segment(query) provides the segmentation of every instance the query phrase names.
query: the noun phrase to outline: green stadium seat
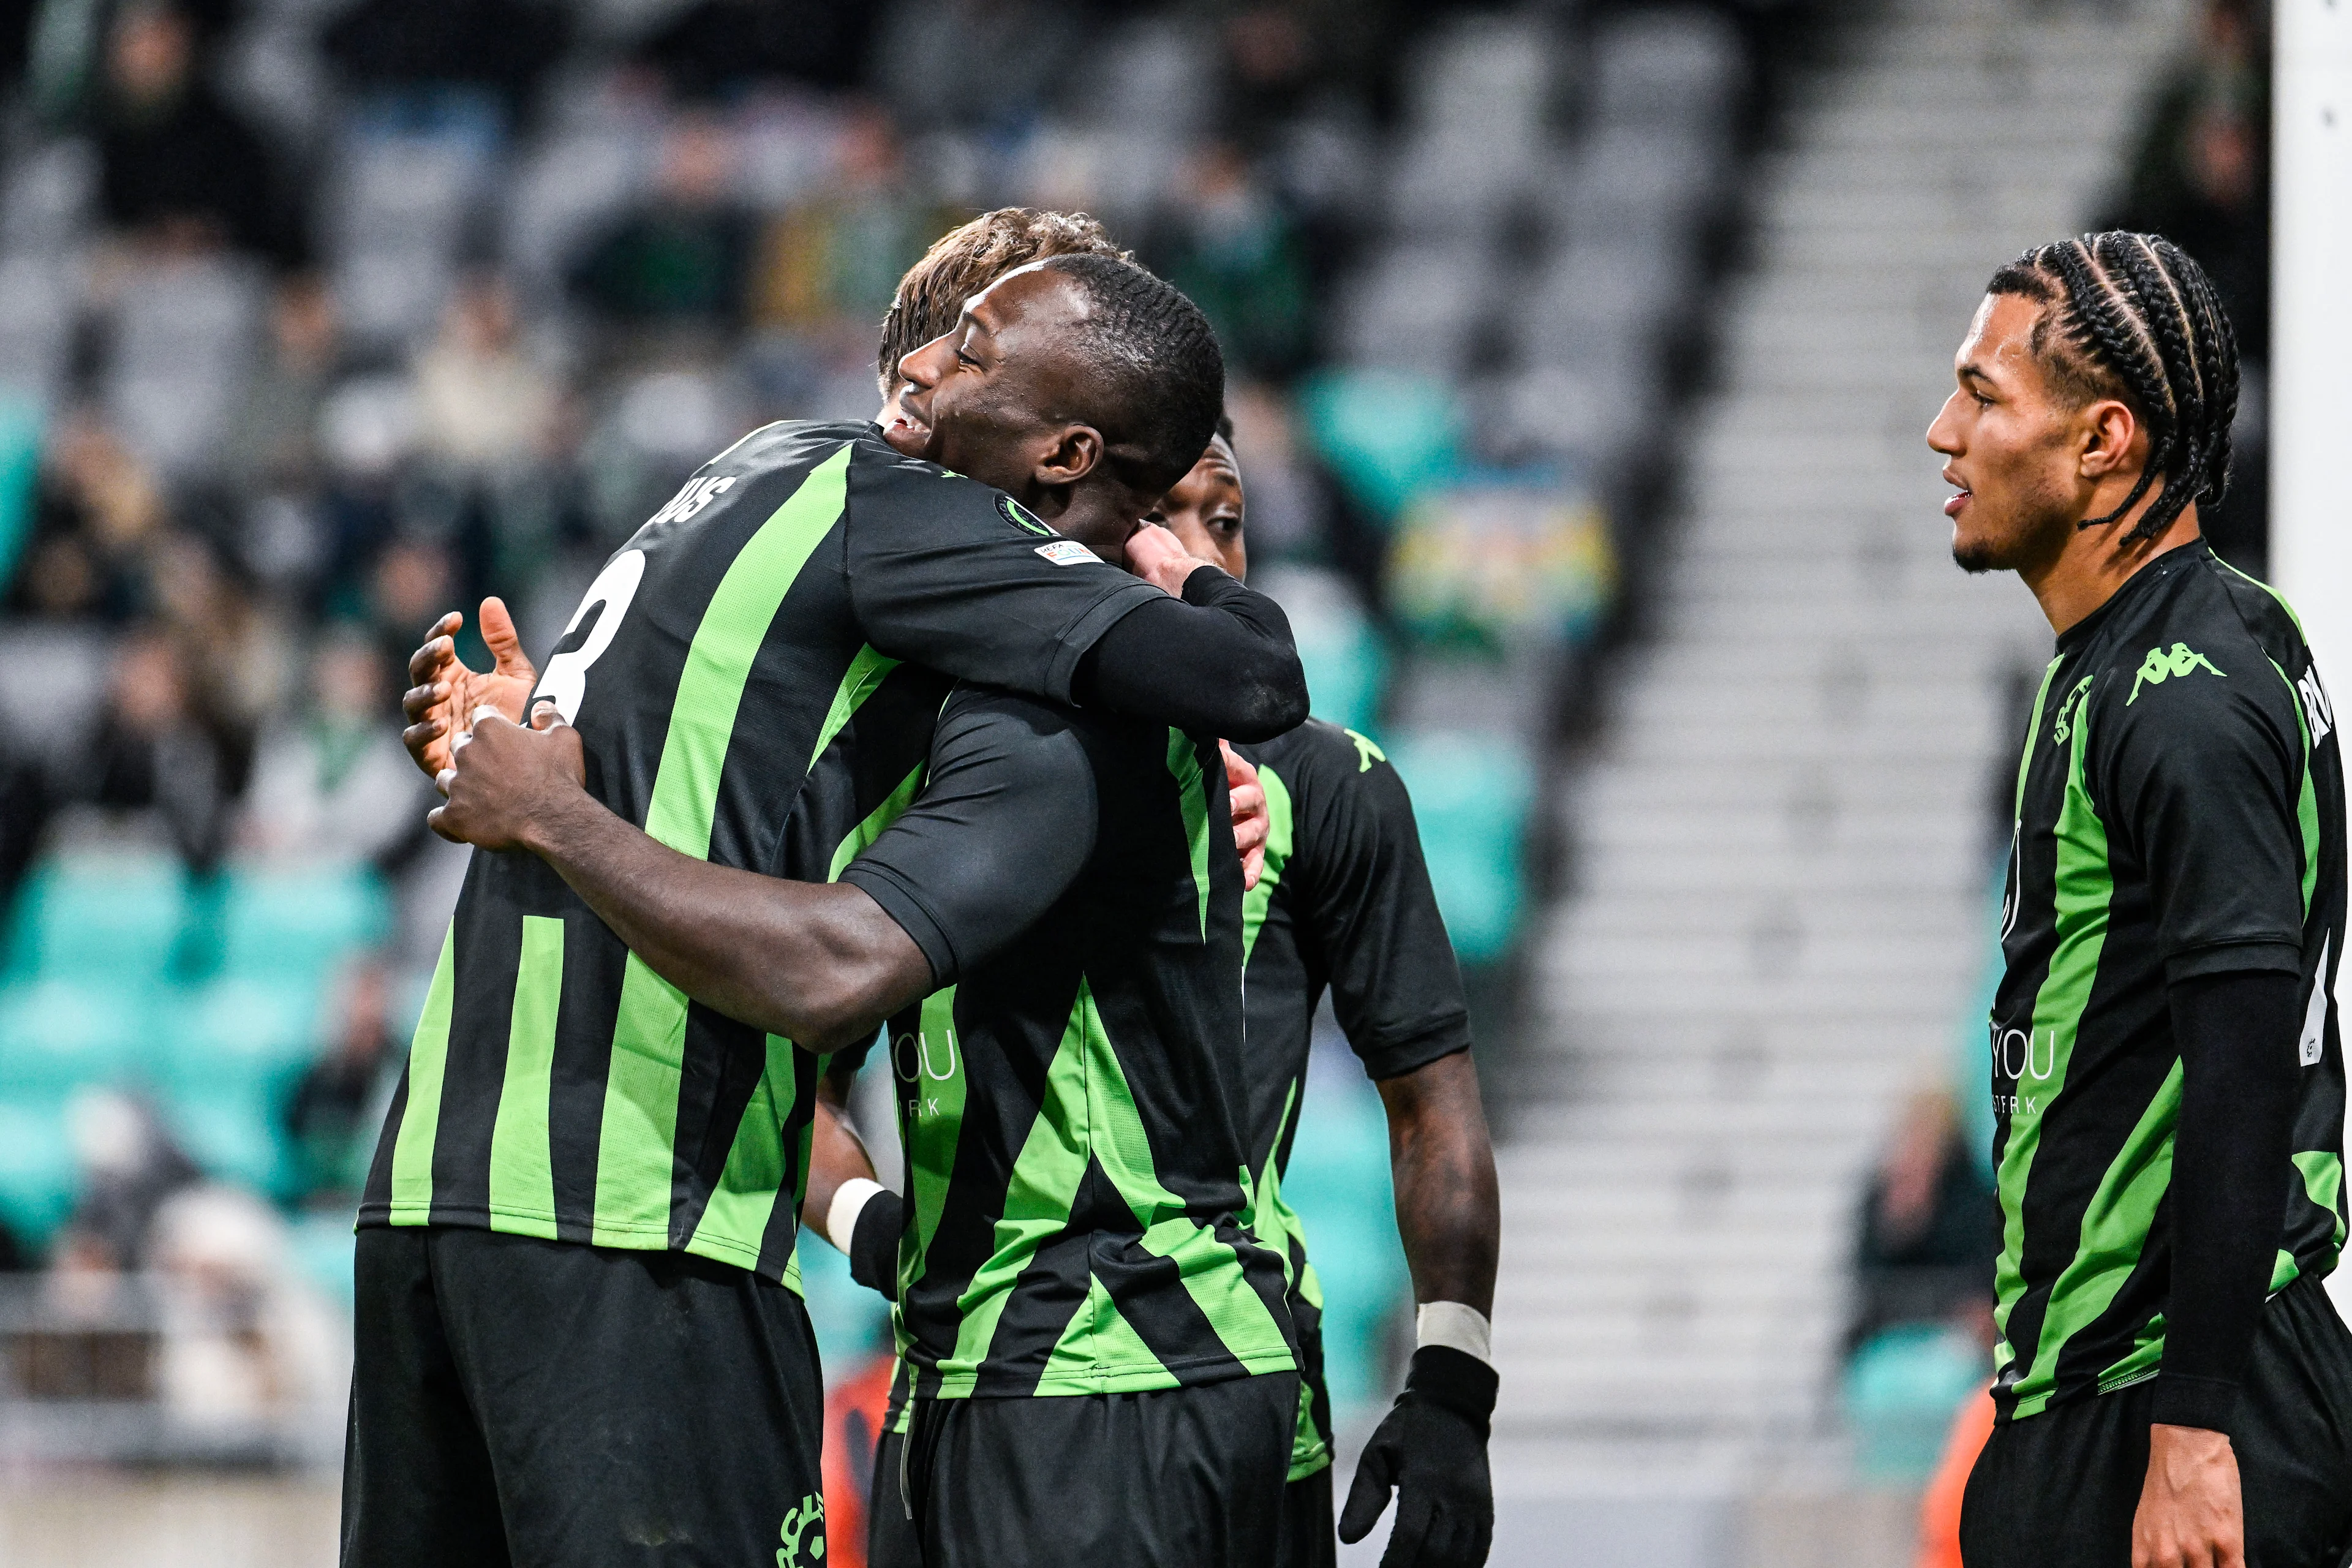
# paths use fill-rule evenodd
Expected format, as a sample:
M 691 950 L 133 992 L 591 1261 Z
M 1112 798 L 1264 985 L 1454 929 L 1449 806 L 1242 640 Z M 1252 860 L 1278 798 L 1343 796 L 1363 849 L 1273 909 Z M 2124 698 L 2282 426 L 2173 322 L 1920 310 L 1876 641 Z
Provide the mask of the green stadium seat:
M 13 912 L 5 955 L 7 971 L 14 975 L 100 975 L 111 980 L 152 979 L 163 973 L 182 930 L 185 908 L 184 877 L 178 861 L 164 856 L 89 855 L 53 858 L 26 880 Z
M 378 879 L 362 868 L 330 868 L 291 871 L 240 869 L 231 875 L 219 914 L 222 974 L 254 978 L 296 973 L 316 976 L 351 950 L 380 941 L 391 927 L 390 900 Z
M 135 1068 L 141 1043 L 151 1018 L 150 995 L 143 975 L 107 987 L 90 980 L 47 979 L 0 988 L 0 1094 L 26 1091 L 57 1095 L 79 1084 L 116 1081 Z
M 1425 855 L 1444 919 L 1456 952 L 1466 962 L 1489 962 L 1504 956 L 1517 928 L 1523 895 L 1521 863 L 1525 824 L 1536 793 L 1534 766 L 1523 745 L 1508 736 L 1432 731 L 1402 735 L 1388 742 L 1389 757 L 1412 793 Z
M 354 1223 L 351 1212 L 310 1211 L 295 1216 L 289 1231 L 289 1255 L 295 1272 L 331 1299 L 349 1308 L 354 1297 Z
M 247 1086 L 209 1089 L 184 1088 L 166 1093 L 161 1110 L 164 1123 L 187 1152 L 208 1174 L 277 1197 L 289 1196 L 297 1175 L 277 1120 L 275 1104 L 267 1093 Z
M 12 1094 L 0 1098 L 0 1217 L 27 1247 L 43 1247 L 70 1212 L 78 1184 L 78 1172 L 61 1097 Z
M 1388 1338 L 1401 1304 L 1410 1300 L 1409 1279 L 1394 1225 L 1385 1113 L 1375 1091 L 1346 1052 L 1318 1051 L 1282 1191 L 1305 1225 L 1308 1251 L 1325 1294 L 1323 1333 L 1327 1381 L 1339 1420 L 1365 1415 L 1385 1395 Z
M 1886 1328 L 1864 1344 L 1848 1363 L 1843 1380 L 1843 1404 L 1855 1437 L 1855 1468 L 1864 1479 L 1881 1484 L 1918 1486 L 1933 1473 L 1950 1427 L 1962 1402 L 1981 1393 L 1990 1379 L 1990 1358 L 1986 1348 L 1967 1330 L 1947 1323 L 1910 1323 Z
M 226 978 L 201 986 L 165 994 L 163 1022 L 149 1037 L 142 1067 L 149 1079 L 175 1090 L 205 1083 L 256 1087 L 278 1100 L 318 1052 L 321 986 L 314 976 L 292 973 L 268 979 Z

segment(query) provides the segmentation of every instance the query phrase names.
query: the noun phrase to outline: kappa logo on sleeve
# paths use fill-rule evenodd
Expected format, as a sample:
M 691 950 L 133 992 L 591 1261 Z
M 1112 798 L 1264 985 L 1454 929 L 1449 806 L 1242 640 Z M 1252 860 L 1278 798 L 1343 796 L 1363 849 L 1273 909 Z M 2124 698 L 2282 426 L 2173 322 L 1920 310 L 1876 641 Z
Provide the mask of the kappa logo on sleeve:
M 2126 706 L 2135 702 L 2144 684 L 2160 685 L 2168 679 L 2187 676 L 2201 669 L 2226 679 L 2226 675 L 2203 656 L 2191 649 L 2183 642 L 2175 642 L 2168 653 L 2160 648 L 2151 648 L 2139 668 Z
M 1065 566 L 1089 563 L 1101 563 L 1100 559 L 1086 547 L 1074 540 L 1058 539 L 1049 543 L 1035 547 L 1035 552 L 1053 563 Z

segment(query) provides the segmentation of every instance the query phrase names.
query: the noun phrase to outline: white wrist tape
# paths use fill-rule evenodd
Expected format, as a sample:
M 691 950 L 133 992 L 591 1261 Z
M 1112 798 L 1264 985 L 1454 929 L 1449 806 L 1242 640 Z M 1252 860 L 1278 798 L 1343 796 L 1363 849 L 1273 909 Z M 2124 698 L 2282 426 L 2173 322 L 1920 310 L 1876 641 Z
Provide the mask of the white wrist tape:
M 1441 1300 L 1420 1305 L 1416 1318 L 1416 1346 L 1443 1345 L 1464 1352 L 1491 1366 L 1491 1326 L 1487 1316 L 1463 1303 Z
M 877 1182 L 866 1178 L 852 1177 L 843 1183 L 836 1191 L 828 1207 L 824 1229 L 827 1239 L 845 1255 L 849 1251 L 856 1222 L 863 1208 L 875 1195 L 887 1190 Z

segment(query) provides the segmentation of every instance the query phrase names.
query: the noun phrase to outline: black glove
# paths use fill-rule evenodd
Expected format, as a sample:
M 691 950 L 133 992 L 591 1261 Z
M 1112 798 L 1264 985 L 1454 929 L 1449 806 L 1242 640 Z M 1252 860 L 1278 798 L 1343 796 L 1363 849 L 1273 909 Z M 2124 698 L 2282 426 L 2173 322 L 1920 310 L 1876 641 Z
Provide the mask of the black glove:
M 1423 1346 L 1413 1353 L 1406 1386 L 1366 1445 L 1337 1529 L 1340 1542 L 1351 1544 L 1365 1538 L 1386 1507 L 1392 1485 L 1398 1491 L 1398 1512 L 1380 1568 L 1480 1568 L 1487 1557 L 1493 1529 L 1493 1498 L 1486 1445 L 1498 1382 L 1496 1371 L 1474 1356 L 1447 1346 Z
M 903 1197 L 886 1189 L 874 1194 L 859 1210 L 847 1252 L 853 1279 L 896 1303 L 898 1290 L 898 1245 L 907 1215 Z

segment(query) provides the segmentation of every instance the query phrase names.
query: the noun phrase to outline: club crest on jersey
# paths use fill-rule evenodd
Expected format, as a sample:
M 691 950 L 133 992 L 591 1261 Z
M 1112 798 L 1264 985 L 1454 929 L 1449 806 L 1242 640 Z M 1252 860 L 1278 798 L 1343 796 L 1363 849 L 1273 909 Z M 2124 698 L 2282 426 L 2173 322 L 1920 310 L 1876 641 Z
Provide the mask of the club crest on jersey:
M 2160 648 L 2151 648 L 2139 668 L 2126 706 L 2137 700 L 2143 684 L 2160 685 L 2168 679 L 2187 676 L 2200 668 L 2224 679 L 2227 676 L 2203 656 L 2191 649 L 2183 642 L 2175 642 L 2168 653 Z
M 995 498 L 997 508 L 1008 522 L 1024 531 L 1039 536 L 1050 538 L 1055 537 L 1055 531 L 1011 497 L 1000 493 Z
M 1073 540 L 1056 539 L 1051 542 L 1035 547 L 1035 552 L 1055 565 L 1069 565 L 1099 562 L 1099 558 L 1085 546 Z

